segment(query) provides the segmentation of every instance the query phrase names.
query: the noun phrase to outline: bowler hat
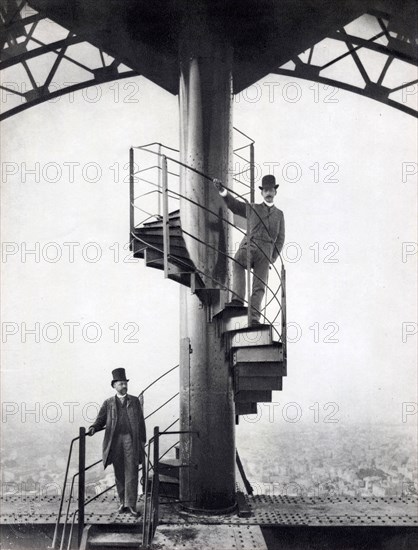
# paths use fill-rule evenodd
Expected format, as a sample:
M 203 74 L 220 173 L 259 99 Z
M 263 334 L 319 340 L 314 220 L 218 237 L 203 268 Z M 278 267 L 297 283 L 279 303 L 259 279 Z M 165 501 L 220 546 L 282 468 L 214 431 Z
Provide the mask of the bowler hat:
M 112 371 L 112 375 L 113 381 L 112 379 L 112 384 L 117 381 L 123 381 L 127 382 L 129 381 L 126 377 L 125 369 L 123 368 L 117 368 Z
M 276 184 L 276 180 L 274 175 L 265 175 L 262 179 L 261 186 L 258 187 L 262 190 L 265 189 L 269 189 L 273 187 L 276 189 L 280 186 Z

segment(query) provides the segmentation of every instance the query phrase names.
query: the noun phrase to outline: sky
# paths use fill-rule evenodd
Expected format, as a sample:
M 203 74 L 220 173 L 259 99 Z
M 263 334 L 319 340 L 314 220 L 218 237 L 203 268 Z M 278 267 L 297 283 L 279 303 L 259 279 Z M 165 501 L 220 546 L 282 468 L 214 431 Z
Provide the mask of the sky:
M 141 260 L 132 260 L 126 245 L 129 235 L 128 147 L 156 141 L 178 148 L 178 99 L 142 77 L 136 77 L 41 104 L 3 122 L 1 129 L 2 177 L 2 346 L 1 391 L 3 406 L 3 429 L 30 429 L 42 439 L 42 434 L 59 428 L 75 434 L 79 423 L 93 419 L 98 404 L 111 394 L 111 369 L 124 366 L 130 379 L 130 393 L 137 393 L 163 372 L 179 363 L 179 288 L 175 282 L 164 279 L 161 271 L 146 268 Z M 286 242 L 283 252 L 287 275 L 288 337 L 288 373 L 282 392 L 273 392 L 278 411 L 300 416 L 301 424 L 312 423 L 316 409 L 321 423 L 333 418 L 342 423 L 386 423 L 399 426 L 416 422 L 417 384 L 416 358 L 417 252 L 416 201 L 417 119 L 382 104 L 341 90 L 327 90 L 321 85 L 284 76 L 270 75 L 233 99 L 234 125 L 255 140 L 256 174 L 274 173 L 280 184 L 276 205 L 285 212 Z M 179 390 L 175 373 L 145 401 L 145 413 Z M 176 417 L 176 402 L 157 418 L 161 425 Z M 20 75 L 7 72 L 7 79 L 19 82 Z M 32 69 L 45 72 L 44 61 Z M 71 418 L 69 402 L 74 404 L 75 418 Z M 265 405 L 259 420 L 267 422 Z M 57 75 L 58 86 L 67 75 Z M 26 333 L 31 328 L 40 334 Z

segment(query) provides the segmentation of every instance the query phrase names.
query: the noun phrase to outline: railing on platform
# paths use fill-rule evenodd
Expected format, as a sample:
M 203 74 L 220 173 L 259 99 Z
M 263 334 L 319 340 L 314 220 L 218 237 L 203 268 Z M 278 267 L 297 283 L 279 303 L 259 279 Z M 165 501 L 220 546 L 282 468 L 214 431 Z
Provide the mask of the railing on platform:
M 166 278 L 169 274 L 170 253 L 169 222 L 169 199 L 177 201 L 183 199 L 215 216 L 221 221 L 235 228 L 249 239 L 252 230 L 248 226 L 251 217 L 247 214 L 247 224 L 246 231 L 238 227 L 229 220 L 216 212 L 198 203 L 176 189 L 178 182 L 170 187 L 168 183 L 168 176 L 179 178 L 179 173 L 169 170 L 168 162 L 196 173 L 206 180 L 213 182 L 213 178 L 171 156 L 160 152 L 164 149 L 170 150 L 178 154 L 178 150 L 159 143 L 153 143 L 140 146 L 130 148 L 130 172 L 132 176 L 130 180 L 130 211 L 138 210 L 147 216 L 135 224 L 135 214 L 131 219 L 131 239 L 141 241 L 143 245 L 148 245 L 135 234 L 135 229 L 141 226 L 152 218 L 162 220 L 163 228 L 163 243 L 162 248 L 148 244 L 152 249 L 161 253 L 164 260 L 164 274 Z M 286 351 L 286 332 L 285 321 L 286 317 L 285 270 L 282 258 L 279 253 L 281 263 L 281 272 L 272 264 L 272 269 L 279 281 L 277 289 L 273 290 L 268 281 L 263 281 L 254 272 L 252 276 L 262 281 L 266 288 L 266 303 L 262 312 L 251 303 L 251 248 L 247 245 L 247 256 L 246 263 L 247 273 L 246 296 L 245 302 L 248 309 L 248 325 L 251 325 L 251 310 L 257 311 L 261 318 L 270 323 Z M 161 161 L 156 165 L 135 170 L 134 154 L 135 150 L 157 156 Z M 138 205 L 138 200 L 154 194 L 163 200 L 162 213 L 151 213 Z M 254 197 L 254 141 L 237 150 L 250 146 L 250 157 L 249 161 L 237 153 L 241 158 L 248 162 L 248 167 L 240 173 L 250 172 L 249 196 Z M 225 256 L 230 261 L 239 263 L 236 259 L 226 252 L 219 250 L 182 228 L 182 233 L 214 251 Z M 248 212 L 252 211 L 267 230 L 266 225 L 253 206 L 251 201 L 247 201 L 244 194 L 240 194 L 223 184 L 227 191 L 245 202 Z M 135 196 L 135 185 L 137 181 L 157 188 Z M 154 168 L 158 169 L 158 181 L 163 183 L 156 183 L 142 177 L 145 172 Z M 221 288 L 225 288 L 222 282 L 217 280 L 209 273 L 196 268 L 196 272 L 210 279 Z M 267 316 L 267 307 L 274 303 L 277 309 L 272 318 Z M 252 241 L 252 245 L 270 261 L 265 252 L 256 242 Z M 280 331 L 276 326 L 276 321 L 281 314 Z M 246 184 L 234 176 L 234 180 L 246 186 Z M 271 297 L 267 303 L 267 292 L 271 293 Z M 150 149 L 158 144 L 158 151 Z M 231 288 L 226 288 L 230 293 L 235 294 Z M 181 264 L 182 260 L 176 258 L 177 262 Z M 184 262 L 185 269 L 190 267 Z M 238 130 L 246 138 L 250 138 Z M 281 290 L 280 299 L 277 295 Z
M 160 473 L 160 461 L 178 442 L 168 449 L 164 454 L 160 455 L 160 437 L 164 435 L 171 435 L 192 434 L 197 432 L 185 431 L 169 431 L 167 429 L 161 433 L 157 425 L 154 429 L 154 436 L 149 440 L 148 447 L 149 451 L 147 459 L 147 463 L 145 479 L 145 486 L 148 492 L 148 486 L 150 478 L 150 471 L 152 470 L 153 474 L 150 491 L 149 498 L 147 498 L 147 492 L 144 500 L 143 523 L 143 531 L 142 546 L 149 547 L 152 543 L 159 520 L 160 490 L 160 481 L 159 477 Z M 152 446 L 153 464 L 150 459 Z M 191 465 L 185 465 L 188 467 Z
M 98 498 L 109 491 L 115 488 L 114 484 L 86 500 L 86 492 L 85 473 L 92 468 L 103 462 L 100 459 L 86 467 L 86 431 L 84 427 L 80 427 L 79 431 L 79 435 L 71 440 L 66 466 L 63 486 L 57 518 L 56 520 L 51 548 L 56 550 L 59 539 L 60 539 L 59 549 L 63 550 L 66 540 L 67 529 L 74 489 L 75 481 L 78 477 L 78 508 L 72 512 L 71 524 L 67 544 L 67 550 L 70 550 L 74 532 L 75 523 L 77 517 L 77 531 L 78 547 L 80 544 L 85 522 L 85 507 Z M 63 509 L 66 496 L 66 490 L 74 445 L 77 441 L 79 446 L 78 459 L 78 469 L 72 478 L 64 521 L 61 533 L 59 533 L 60 522 L 63 515 Z M 170 373 L 180 366 L 176 365 L 165 372 L 151 383 L 137 396 L 142 400 L 144 393 Z M 144 418 L 147 420 L 179 395 L 178 391 Z M 179 421 L 178 418 L 160 433 L 165 433 Z M 106 428 L 101 428 L 94 433 L 99 433 Z M 142 475 L 144 476 L 143 465 L 138 469 L 142 470 Z

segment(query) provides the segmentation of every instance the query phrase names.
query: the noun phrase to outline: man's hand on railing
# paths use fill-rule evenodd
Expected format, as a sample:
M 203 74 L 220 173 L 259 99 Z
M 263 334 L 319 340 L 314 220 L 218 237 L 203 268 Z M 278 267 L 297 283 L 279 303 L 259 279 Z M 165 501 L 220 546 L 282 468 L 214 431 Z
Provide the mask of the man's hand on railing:
M 225 187 L 223 186 L 222 181 L 216 178 L 214 178 L 213 181 L 213 183 L 216 189 L 220 192 L 224 191 Z
M 89 436 L 93 436 L 95 434 L 96 430 L 94 427 L 90 427 L 87 431 L 86 434 Z

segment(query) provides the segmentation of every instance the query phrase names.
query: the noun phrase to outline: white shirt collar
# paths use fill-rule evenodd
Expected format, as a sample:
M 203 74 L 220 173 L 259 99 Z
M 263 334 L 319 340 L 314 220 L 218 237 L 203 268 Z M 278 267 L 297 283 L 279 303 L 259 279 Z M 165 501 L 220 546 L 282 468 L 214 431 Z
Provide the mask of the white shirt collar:
M 123 395 L 122 395 L 118 393 L 115 395 L 121 400 L 125 399 L 127 396 L 127 394 Z
M 274 206 L 274 205 L 273 201 L 272 203 L 268 203 L 264 200 L 263 199 L 263 203 L 270 208 Z

